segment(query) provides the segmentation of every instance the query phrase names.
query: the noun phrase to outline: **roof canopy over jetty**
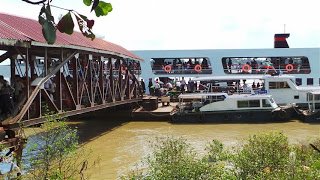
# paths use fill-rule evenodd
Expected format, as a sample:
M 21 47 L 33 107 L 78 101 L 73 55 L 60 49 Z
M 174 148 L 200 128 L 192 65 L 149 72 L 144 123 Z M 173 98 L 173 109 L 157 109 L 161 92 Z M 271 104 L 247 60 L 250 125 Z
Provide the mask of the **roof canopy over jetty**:
M 71 35 L 69 35 L 56 31 L 57 38 L 55 44 L 51 45 L 47 44 L 42 34 L 42 28 L 38 21 L 26 18 L 0 13 L 0 49 L 3 49 L 7 46 L 20 46 L 24 47 L 39 46 L 51 47 L 70 48 L 74 49 L 83 50 L 105 54 L 113 54 L 124 58 L 128 58 L 136 60 L 143 60 L 131 52 L 120 46 L 110 42 L 97 38 L 93 40 L 84 36 L 79 32 L 75 32 Z
M 140 101 L 142 92 L 137 78 L 141 73 L 140 63 L 142 59 L 121 46 L 112 43 L 98 38 L 92 40 L 84 36 L 79 32 L 75 32 L 71 35 L 69 35 L 56 31 L 56 40 L 54 44 L 48 44 L 42 34 L 42 27 L 36 20 L 0 13 L 0 50 L 4 51 L 0 56 L 0 63 L 6 59 L 10 59 L 10 75 L 5 74 L 14 87 L 16 82 L 22 82 L 25 87 L 21 92 L 24 96 L 13 103 L 15 107 L 11 107 L 13 113 L 4 115 L 0 114 L 0 121 L 3 125 L 21 123 L 25 126 L 40 123 L 44 120 L 43 115 L 44 110 L 42 105 L 47 104 L 50 111 L 52 111 L 63 116 L 71 116 L 123 104 L 127 104 Z

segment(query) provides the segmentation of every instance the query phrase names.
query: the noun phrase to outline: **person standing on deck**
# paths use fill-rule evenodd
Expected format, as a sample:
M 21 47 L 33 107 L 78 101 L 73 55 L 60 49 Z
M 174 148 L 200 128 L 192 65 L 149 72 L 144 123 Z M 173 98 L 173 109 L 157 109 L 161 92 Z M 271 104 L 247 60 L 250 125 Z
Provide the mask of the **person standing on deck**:
M 154 88 L 152 80 L 152 78 L 149 78 L 148 86 L 149 90 L 149 94 L 153 96 L 154 94 Z
M 232 62 L 231 57 L 228 61 L 228 64 L 229 72 L 232 73 L 231 69 L 232 65 Z
M 155 96 L 159 96 L 157 97 L 161 96 L 160 87 L 161 89 L 160 84 L 160 83 L 158 79 L 156 79 L 156 82 L 154 87 L 155 89 Z
M 143 92 L 144 94 L 146 90 L 145 83 L 142 78 L 140 82 L 140 84 Z
M 185 82 L 184 77 L 182 77 L 182 79 L 180 83 L 180 88 L 182 93 L 186 92 L 185 91 L 186 81 Z
M 12 95 L 14 91 L 14 89 L 10 86 L 8 80 L 7 82 L 1 74 L 0 77 L 0 88 L 1 86 L 0 93 L 0 101 L 1 105 L 0 110 L 1 108 L 1 114 L 6 118 L 11 115 L 12 115 L 13 111 L 13 104 Z

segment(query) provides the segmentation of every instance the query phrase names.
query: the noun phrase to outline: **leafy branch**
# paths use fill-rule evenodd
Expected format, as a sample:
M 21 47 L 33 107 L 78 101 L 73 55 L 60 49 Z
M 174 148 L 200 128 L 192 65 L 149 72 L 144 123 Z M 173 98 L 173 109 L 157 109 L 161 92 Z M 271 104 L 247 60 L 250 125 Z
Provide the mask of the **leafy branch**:
M 23 0 L 21 1 L 27 2 L 27 3 L 36 5 L 41 4 L 46 2 L 48 0 L 42 0 L 34 2 L 34 1 L 27 0 Z
M 54 44 L 56 40 L 56 30 L 58 29 L 61 33 L 65 33 L 69 35 L 73 34 L 74 28 L 74 18 L 81 32 L 84 36 L 92 39 L 92 41 L 95 37 L 94 33 L 92 32 L 92 28 L 94 24 L 94 20 L 90 20 L 85 16 L 71 9 L 67 9 L 52 5 L 50 5 L 51 0 L 39 0 L 40 1 L 21 0 L 30 4 L 44 4 L 40 11 L 38 18 L 39 23 L 42 25 L 42 32 L 44 37 L 48 44 Z M 91 12 L 95 10 L 95 15 L 98 17 L 102 16 L 106 16 L 108 13 L 112 11 L 112 5 L 103 1 L 99 0 L 83 0 L 83 3 L 87 6 L 91 6 Z M 59 21 L 56 25 L 54 19 L 51 12 L 51 7 L 59 8 L 68 11 Z M 48 1 L 48 3 L 44 2 Z

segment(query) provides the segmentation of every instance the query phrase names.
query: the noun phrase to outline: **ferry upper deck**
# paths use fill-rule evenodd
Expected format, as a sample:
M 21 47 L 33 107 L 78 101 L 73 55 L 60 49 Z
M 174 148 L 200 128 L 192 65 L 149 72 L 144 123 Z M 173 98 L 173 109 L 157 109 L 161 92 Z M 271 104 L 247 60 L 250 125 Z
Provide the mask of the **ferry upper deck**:
M 182 77 L 191 77 L 225 75 L 234 75 L 239 74 L 243 75 L 270 74 L 278 73 L 285 74 L 289 74 L 295 76 L 297 85 L 320 86 L 320 48 L 272 48 L 268 49 L 221 49 L 185 50 L 152 50 L 132 51 L 145 61 L 140 65 L 143 70 L 141 77 L 142 79 L 165 77 L 177 78 Z

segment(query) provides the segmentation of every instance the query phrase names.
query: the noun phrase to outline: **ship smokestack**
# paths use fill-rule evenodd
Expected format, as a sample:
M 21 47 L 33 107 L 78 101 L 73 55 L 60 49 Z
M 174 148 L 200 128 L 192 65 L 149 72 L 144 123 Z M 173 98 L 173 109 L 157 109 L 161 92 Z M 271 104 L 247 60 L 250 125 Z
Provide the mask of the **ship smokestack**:
M 286 39 L 291 35 L 286 33 L 284 34 L 275 34 L 274 37 L 274 48 L 289 48 L 289 46 L 286 40 Z

